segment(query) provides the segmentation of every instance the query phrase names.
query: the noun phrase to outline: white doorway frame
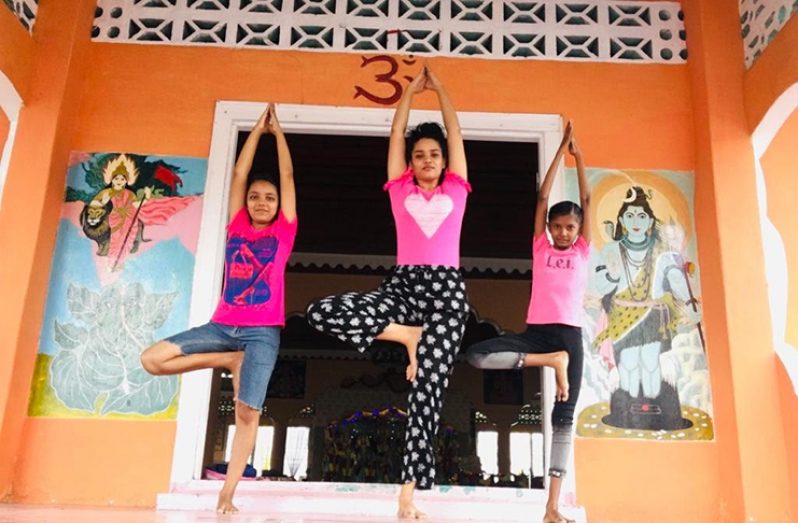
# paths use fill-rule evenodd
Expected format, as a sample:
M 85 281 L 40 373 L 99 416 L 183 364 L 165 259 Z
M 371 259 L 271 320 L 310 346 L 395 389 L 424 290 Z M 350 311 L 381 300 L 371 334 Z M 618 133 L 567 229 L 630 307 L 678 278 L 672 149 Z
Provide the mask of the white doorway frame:
M 229 179 L 235 160 L 238 133 L 252 128 L 264 109 L 264 103 L 219 101 L 215 110 L 199 239 L 196 253 L 189 321 L 192 326 L 204 323 L 212 316 L 222 285 L 223 259 Z M 212 372 L 205 370 L 185 374 L 181 381 L 171 479 L 172 487 L 201 478 L 207 428 Z M 464 139 L 528 142 L 539 144 L 538 177 L 542 176 L 555 155 L 563 133 L 562 118 L 558 115 L 458 112 Z M 389 136 L 394 109 L 280 104 L 278 108 L 281 124 L 286 133 L 377 136 Z M 554 387 L 554 373 L 550 368 L 543 371 L 543 425 L 545 437 L 545 466 L 550 452 L 551 428 L 548 415 L 553 407 Z M 413 110 L 410 115 L 409 126 L 425 121 L 441 121 L 440 111 Z M 565 196 L 564 176 L 558 176 L 551 200 L 557 201 Z M 570 473 L 562 489 L 566 494 L 575 490 L 575 473 Z M 572 457 L 569 469 L 574 471 Z

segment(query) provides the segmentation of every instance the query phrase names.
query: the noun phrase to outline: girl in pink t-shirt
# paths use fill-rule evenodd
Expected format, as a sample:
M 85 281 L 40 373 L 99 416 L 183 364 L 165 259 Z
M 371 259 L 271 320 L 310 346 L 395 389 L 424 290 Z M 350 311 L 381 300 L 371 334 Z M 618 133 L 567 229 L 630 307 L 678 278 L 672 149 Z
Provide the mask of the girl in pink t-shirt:
M 461 227 L 467 196 L 470 191 L 464 146 L 457 115 L 440 81 L 426 66 L 424 71 L 411 81 L 398 106 L 392 124 L 388 157 L 388 181 L 384 188 L 389 194 L 397 235 L 397 263 L 377 290 L 366 293 L 352 293 L 324 298 L 308 307 L 307 318 L 311 325 L 364 351 L 377 339 L 399 342 L 406 346 L 409 362 L 405 376 L 412 384 L 408 399 L 408 422 L 399 503 L 399 516 L 403 518 L 419 518 L 424 515 L 413 504 L 414 488 L 431 489 L 435 475 L 435 437 L 438 429 L 444 394 L 463 335 L 469 311 L 463 278 L 460 272 L 459 248 Z M 414 95 L 425 90 L 436 92 L 441 107 L 446 133 L 436 123 L 425 123 L 418 126 L 405 137 L 411 101 Z
M 297 226 L 293 167 L 288 146 L 273 105 L 269 104 L 246 140 L 235 165 L 230 189 L 223 293 L 210 322 L 170 337 L 146 349 L 141 356 L 142 365 L 150 374 L 167 375 L 208 368 L 226 368 L 232 373 L 234 389 L 236 430 L 224 484 L 218 498 L 217 511 L 224 514 L 238 512 L 233 503 L 233 494 L 254 449 L 261 410 L 264 402 L 270 377 L 276 362 L 280 336 L 280 327 L 284 325 L 284 274 L 287 261 L 293 247 Z M 279 169 L 279 183 L 262 177 L 248 180 L 258 143 L 263 133 L 272 134 L 276 140 Z
M 590 252 L 589 205 L 589 190 L 581 152 L 573 135 L 573 127 L 569 120 L 559 148 L 539 190 L 534 226 L 532 291 L 527 317 L 527 330 L 519 335 L 508 335 L 478 343 L 469 348 L 467 355 L 469 363 L 480 369 L 519 369 L 532 366 L 548 366 L 554 368 L 557 382 L 556 399 L 552 414 L 553 432 L 549 473 L 551 479 L 544 523 L 563 523 L 571 521 L 559 512 L 559 495 L 571 446 L 574 410 L 580 390 L 583 362 L 583 349 L 581 332 L 583 303 L 587 282 L 587 269 Z M 581 206 L 569 201 L 562 201 L 548 208 L 548 200 L 560 160 L 567 149 L 574 157 L 576 162 Z M 546 233 L 547 229 L 551 237 L 551 242 Z

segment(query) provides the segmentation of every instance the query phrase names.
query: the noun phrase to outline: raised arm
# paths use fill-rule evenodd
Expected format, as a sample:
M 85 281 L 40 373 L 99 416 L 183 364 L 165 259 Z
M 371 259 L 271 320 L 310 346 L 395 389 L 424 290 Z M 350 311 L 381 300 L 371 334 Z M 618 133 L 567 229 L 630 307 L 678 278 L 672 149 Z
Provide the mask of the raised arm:
M 266 123 L 266 130 L 275 136 L 277 150 L 280 185 L 280 208 L 285 218 L 289 222 L 293 222 L 296 217 L 296 194 L 293 173 L 293 166 L 290 152 L 286 138 L 279 122 L 274 104 L 269 104 L 268 108 L 269 116 Z
M 467 165 L 464 144 L 461 129 L 456 111 L 450 100 L 446 91 L 442 83 L 435 74 L 429 67 L 425 67 L 426 75 L 426 87 L 436 92 L 442 114 L 447 136 L 448 158 L 448 169 L 467 180 Z
M 568 148 L 571 140 L 573 129 L 570 119 L 566 126 L 561 143 L 556 153 L 554 158 L 549 166 L 539 190 L 535 213 L 534 234 L 536 240 L 540 235 L 545 233 L 546 225 L 546 218 L 548 210 L 548 201 L 552 186 L 562 157 Z
M 266 130 L 266 123 L 269 113 L 268 105 L 247 138 L 234 166 L 230 189 L 228 205 L 228 222 L 232 219 L 245 204 L 245 200 L 247 187 L 247 180 L 259 142 L 261 136 Z
M 572 131 L 571 139 L 568 149 L 570 153 L 574 156 L 576 163 L 580 202 L 582 208 L 583 214 L 582 224 L 580 233 L 587 243 L 591 243 L 590 212 L 590 192 L 582 154 L 581 150 L 578 145 L 574 134 Z
M 389 144 L 387 167 L 388 179 L 389 181 L 400 177 L 407 167 L 407 163 L 405 155 L 405 134 L 407 127 L 411 102 L 415 94 L 424 90 L 425 78 L 425 72 L 423 69 L 410 83 L 405 90 L 395 111 L 392 123 Z

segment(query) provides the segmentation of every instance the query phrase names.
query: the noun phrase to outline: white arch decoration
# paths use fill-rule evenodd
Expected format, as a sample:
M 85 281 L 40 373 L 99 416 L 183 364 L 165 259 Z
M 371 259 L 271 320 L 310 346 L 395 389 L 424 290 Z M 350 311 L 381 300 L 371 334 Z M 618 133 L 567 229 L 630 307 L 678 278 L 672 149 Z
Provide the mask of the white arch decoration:
M 0 209 L 2 205 L 3 190 L 7 174 L 16 133 L 18 116 L 23 103 L 22 99 L 13 84 L 4 73 L 0 70 L 0 107 L 7 117 L 9 121 L 9 130 L 4 144 L 0 143 L 0 149 L 3 153 L 0 157 Z
M 782 235 L 768 217 L 767 210 L 767 192 L 764 173 L 760 160 L 787 119 L 798 109 L 798 83 L 795 83 L 781 94 L 764 116 L 752 134 L 752 139 L 756 160 L 756 181 L 762 239 L 770 309 L 774 350 L 782 361 L 791 379 L 796 395 L 798 395 L 798 348 L 789 344 L 786 339 L 789 269 Z

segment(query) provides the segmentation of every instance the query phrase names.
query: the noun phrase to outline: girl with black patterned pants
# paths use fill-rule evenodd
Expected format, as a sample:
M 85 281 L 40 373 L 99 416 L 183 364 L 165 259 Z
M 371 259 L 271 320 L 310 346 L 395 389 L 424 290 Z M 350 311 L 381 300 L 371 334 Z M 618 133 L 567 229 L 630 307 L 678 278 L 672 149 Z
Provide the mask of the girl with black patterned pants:
M 388 181 L 383 188 L 389 193 L 397 234 L 397 263 L 378 289 L 365 293 L 349 293 L 320 300 L 309 307 L 307 313 L 308 322 L 322 332 L 335 336 L 364 352 L 375 339 L 399 342 L 406 346 L 409 362 L 405 377 L 413 383 L 408 398 L 409 407 L 398 515 L 403 518 L 420 518 L 425 515 L 413 504 L 414 489 L 430 489 L 435 476 L 434 447 L 446 388 L 463 335 L 469 310 L 463 278 L 459 270 L 459 241 L 467 196 L 470 191 L 464 147 L 457 115 L 439 78 L 426 66 L 410 83 L 398 105 L 392 124 L 388 156 Z M 437 93 L 446 130 L 446 137 L 437 123 L 420 124 L 405 137 L 412 96 L 427 89 Z

